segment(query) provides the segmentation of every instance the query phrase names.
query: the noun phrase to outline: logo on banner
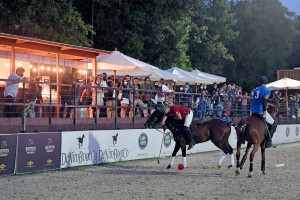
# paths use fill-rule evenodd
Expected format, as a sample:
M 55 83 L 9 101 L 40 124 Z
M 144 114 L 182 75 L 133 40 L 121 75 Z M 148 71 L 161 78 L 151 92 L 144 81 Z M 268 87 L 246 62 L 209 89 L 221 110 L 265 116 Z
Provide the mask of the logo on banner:
M 54 165 L 53 160 L 49 159 L 46 161 L 46 165 L 50 166 L 48 165 Z
M 115 136 L 112 136 L 113 140 L 113 145 L 116 145 L 117 143 L 118 134 L 117 132 Z
M 82 147 L 84 138 L 85 138 L 85 137 L 84 133 L 82 137 L 78 137 L 77 140 L 78 140 L 78 144 L 79 148 Z
M 8 142 L 6 141 L 1 141 L 1 148 L 6 148 L 4 147 L 8 146 Z
M 289 128 L 288 126 L 286 129 L 286 135 L 288 138 L 289 135 L 289 131 L 290 133 Z
M 48 152 L 53 152 L 55 148 L 55 145 L 52 145 L 53 141 L 53 139 L 52 138 L 48 138 L 47 140 L 47 144 L 49 144 L 45 146 L 45 151 Z
M 34 145 L 34 140 L 32 139 L 28 139 L 27 144 L 28 146 L 26 148 L 26 153 L 29 154 L 34 154 L 36 151 L 36 147 L 31 145 Z
M 30 168 L 32 167 L 36 167 L 34 165 L 34 162 L 30 161 L 28 163 L 27 161 L 27 166 L 25 166 Z
M 145 148 L 146 147 L 148 142 L 148 138 L 146 134 L 147 133 L 142 133 L 139 137 L 139 138 L 138 142 L 141 149 Z
M 7 166 L 3 164 L 1 164 L 0 167 L 0 171 L 4 171 L 8 169 L 4 168 Z
M 167 134 L 165 134 L 164 139 L 164 143 L 165 147 L 166 147 L 170 146 L 172 138 L 171 134 L 169 133 Z
M 299 129 L 297 125 L 296 130 L 296 136 L 300 135 L 299 134 Z

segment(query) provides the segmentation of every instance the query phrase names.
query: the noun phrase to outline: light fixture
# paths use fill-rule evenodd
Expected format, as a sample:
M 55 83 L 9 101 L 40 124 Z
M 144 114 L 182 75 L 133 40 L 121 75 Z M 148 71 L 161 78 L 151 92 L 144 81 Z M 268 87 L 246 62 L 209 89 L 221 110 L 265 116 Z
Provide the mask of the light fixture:
M 84 70 L 81 72 L 84 74 L 87 72 Z
M 82 73 L 82 70 L 79 70 L 79 73 Z
M 53 68 L 53 71 L 56 71 L 56 68 Z
M 32 65 L 30 63 L 29 67 L 32 68 Z
M 44 70 L 44 66 L 41 66 L 41 70 Z
M 17 65 L 19 68 L 21 65 L 20 61 Z
M 37 72 L 36 68 L 33 68 L 34 73 L 36 70 Z
M 8 67 L 9 67 L 9 63 L 6 63 L 5 66 Z
M 62 69 L 60 67 L 59 72 L 62 72 Z
M 47 70 L 50 71 L 50 67 L 47 67 Z

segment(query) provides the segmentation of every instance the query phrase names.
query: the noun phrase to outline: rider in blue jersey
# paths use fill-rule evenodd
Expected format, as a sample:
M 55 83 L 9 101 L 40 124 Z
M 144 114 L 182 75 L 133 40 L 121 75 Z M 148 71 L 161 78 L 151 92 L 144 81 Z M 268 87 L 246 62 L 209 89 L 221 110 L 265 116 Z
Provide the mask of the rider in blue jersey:
M 272 146 L 272 142 L 271 138 L 272 138 L 275 131 L 276 131 L 277 125 L 273 118 L 271 116 L 267 111 L 267 100 L 271 94 L 270 90 L 266 87 L 266 83 L 268 82 L 267 77 L 263 76 L 261 76 L 258 81 L 260 85 L 259 87 L 254 90 L 253 99 L 253 101 L 251 107 L 251 111 L 252 115 L 259 117 L 263 117 L 263 119 L 269 126 L 269 133 L 271 134 L 267 134 L 267 137 L 266 148 L 268 148 Z

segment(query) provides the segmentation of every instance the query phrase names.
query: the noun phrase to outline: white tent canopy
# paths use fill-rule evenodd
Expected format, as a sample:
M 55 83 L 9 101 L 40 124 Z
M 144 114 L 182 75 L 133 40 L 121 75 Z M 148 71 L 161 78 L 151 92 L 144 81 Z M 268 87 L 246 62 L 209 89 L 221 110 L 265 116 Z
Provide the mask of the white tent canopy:
M 206 80 L 202 79 L 196 77 L 192 74 L 189 72 L 184 70 L 177 67 L 173 67 L 164 71 L 169 72 L 173 74 L 178 76 L 177 79 L 178 84 L 185 84 L 187 82 L 191 84 L 198 84 L 206 82 L 204 81 Z
M 218 83 L 216 84 L 226 82 L 226 78 L 224 77 L 219 76 L 203 72 L 202 72 L 198 70 L 192 70 L 194 71 L 190 72 L 191 73 L 195 76 L 205 80 L 207 82 L 202 82 L 204 83 L 209 84 Z
M 274 82 L 267 84 L 266 87 L 271 90 L 281 90 L 296 89 L 300 89 L 300 81 L 288 78 L 284 78 L 279 80 L 278 80 Z
M 159 81 L 162 77 L 164 80 L 177 82 L 177 78 L 178 76 L 171 73 L 167 72 L 163 70 L 157 70 L 159 71 L 151 72 L 144 72 L 126 71 L 116 71 L 116 76 L 122 76 L 129 75 L 133 77 L 137 77 L 142 78 L 149 76 L 151 81 Z M 114 72 L 111 70 L 104 70 L 98 69 L 97 72 L 97 74 L 101 73 L 105 73 L 104 72 L 108 75 L 114 75 Z
M 156 67 L 136 59 L 128 56 L 116 50 L 111 53 L 111 54 L 99 56 L 98 55 L 96 59 L 97 65 L 97 69 L 107 70 L 124 71 L 137 71 L 141 72 L 146 71 L 151 71 L 151 72 L 160 70 Z

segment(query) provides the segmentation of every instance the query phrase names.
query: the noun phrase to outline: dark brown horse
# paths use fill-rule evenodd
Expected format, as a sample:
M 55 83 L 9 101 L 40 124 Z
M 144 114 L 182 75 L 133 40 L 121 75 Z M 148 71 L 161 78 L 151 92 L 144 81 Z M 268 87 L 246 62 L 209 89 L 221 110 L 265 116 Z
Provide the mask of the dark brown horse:
M 247 158 L 250 149 L 253 144 L 253 149 L 250 155 L 249 177 L 253 176 L 252 171 L 253 173 L 253 162 L 255 154 L 258 150 L 260 146 L 261 150 L 261 154 L 262 158 L 261 165 L 261 171 L 266 175 L 265 162 L 265 151 L 266 147 L 265 147 L 268 131 L 267 125 L 258 117 L 254 116 L 248 116 L 241 119 L 236 128 L 237 140 L 237 154 L 236 152 L 237 167 L 236 174 L 239 175 Z M 273 116 L 280 103 L 281 102 L 277 101 L 269 104 L 268 109 L 269 115 Z M 246 143 L 244 142 L 247 141 L 246 151 L 240 163 L 239 161 L 241 144 Z
M 193 132 L 195 143 L 202 143 L 211 140 L 217 147 L 221 149 L 224 153 L 220 158 L 218 162 L 218 166 L 221 167 L 221 163 L 228 153 L 231 155 L 231 164 L 228 166 L 231 167 L 234 165 L 234 161 L 233 150 L 228 141 L 229 135 L 230 137 L 231 130 L 230 126 L 224 121 L 218 119 L 214 119 L 201 124 L 192 121 L 191 130 Z M 172 155 L 170 162 L 167 168 L 168 170 L 172 166 L 177 153 L 181 148 L 183 159 L 183 164 L 186 168 L 186 151 L 187 139 L 185 135 L 180 133 L 183 126 L 183 120 L 175 120 L 169 116 L 165 123 L 166 127 L 172 132 L 174 139 L 176 143 Z M 164 115 L 164 113 L 158 110 L 156 110 L 149 116 L 148 120 L 144 124 L 146 128 L 153 127 L 158 123 L 161 122 Z

